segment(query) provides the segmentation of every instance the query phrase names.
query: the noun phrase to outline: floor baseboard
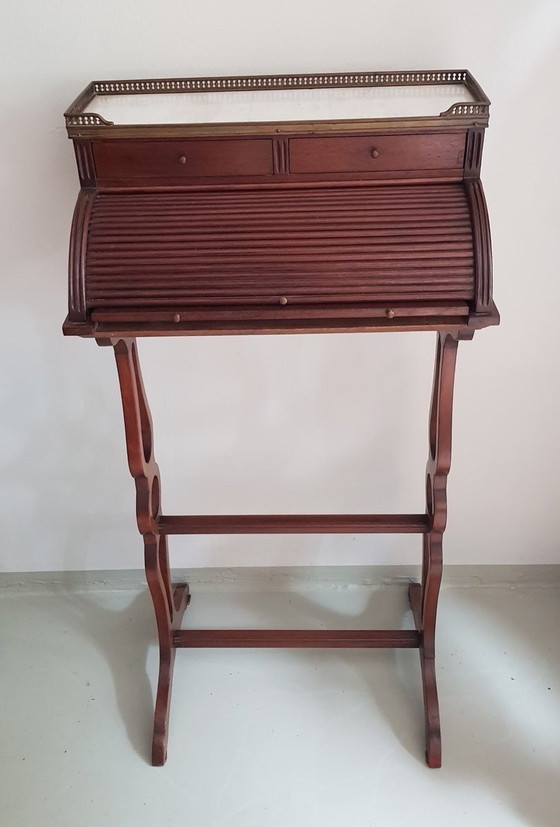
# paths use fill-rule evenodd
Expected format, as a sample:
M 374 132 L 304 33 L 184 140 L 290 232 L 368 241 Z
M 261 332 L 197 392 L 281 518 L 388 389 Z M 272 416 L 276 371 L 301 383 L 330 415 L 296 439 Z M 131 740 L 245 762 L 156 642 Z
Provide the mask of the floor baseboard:
M 307 591 L 319 588 L 388 587 L 401 586 L 419 577 L 419 566 L 302 566 L 298 567 L 245 567 L 173 569 L 173 580 L 186 581 L 199 590 L 242 591 Z M 139 570 L 20 572 L 0 572 L 0 592 L 19 593 L 64 591 L 107 591 L 140 590 L 145 588 L 144 570 Z M 444 568 L 443 588 L 464 587 L 513 587 L 527 586 L 560 587 L 560 565 L 449 565 Z

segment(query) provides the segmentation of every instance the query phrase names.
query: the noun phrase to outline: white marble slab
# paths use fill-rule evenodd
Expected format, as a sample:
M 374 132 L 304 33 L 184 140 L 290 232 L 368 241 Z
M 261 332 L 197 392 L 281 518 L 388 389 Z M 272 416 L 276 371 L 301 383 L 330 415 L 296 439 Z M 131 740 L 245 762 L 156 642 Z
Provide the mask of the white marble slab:
M 436 116 L 457 102 L 470 102 L 474 99 L 464 85 L 443 85 L 309 89 L 263 90 L 235 92 L 170 93 L 127 95 L 100 95 L 95 97 L 85 111 L 95 113 L 116 124 L 229 123 L 283 121 L 364 119 L 406 117 Z

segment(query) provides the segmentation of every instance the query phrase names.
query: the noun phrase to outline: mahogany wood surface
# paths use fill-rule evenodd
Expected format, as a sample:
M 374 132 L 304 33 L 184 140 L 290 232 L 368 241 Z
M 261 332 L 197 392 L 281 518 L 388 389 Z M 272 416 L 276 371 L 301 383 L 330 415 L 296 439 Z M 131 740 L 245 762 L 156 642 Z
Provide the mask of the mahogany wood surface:
M 484 131 L 488 118 L 488 100 L 468 71 L 449 71 L 239 78 L 93 82 L 66 112 L 68 130 L 74 141 L 81 186 L 72 223 L 69 265 L 69 313 L 63 333 L 90 337 L 114 349 L 121 392 L 129 469 L 135 482 L 137 523 L 144 542 L 146 576 L 156 615 L 160 655 L 152 747 L 152 764 L 161 766 L 166 760 L 173 667 L 177 647 L 419 648 L 423 689 L 427 765 L 441 765 L 441 738 L 435 664 L 436 617 L 443 562 L 442 543 L 447 517 L 446 485 L 450 467 L 453 384 L 458 341 L 471 339 L 475 330 L 500 322 L 492 296 L 492 264 L 489 222 L 480 176 Z M 152 422 L 139 364 L 136 336 L 152 336 L 410 331 L 436 330 L 437 342 L 430 415 L 425 514 L 163 515 L 159 471 L 154 455 Z M 187 583 L 172 583 L 167 544 L 168 534 L 364 533 L 417 533 L 423 536 L 422 576 L 408 589 L 415 630 L 180 629 L 190 595 Z M 96 95 L 316 87 L 328 88 L 461 82 L 470 92 L 473 102 L 461 102 L 436 117 L 331 122 L 208 124 L 114 125 L 85 109 Z
M 182 648 L 237 648 L 241 647 L 276 648 L 418 648 L 420 644 L 420 632 L 403 630 L 296 630 L 292 629 L 282 630 L 265 630 L 261 629 L 235 630 L 214 629 L 204 630 L 190 629 L 174 631 L 173 636 L 173 645 Z
M 273 307 L 282 326 L 300 329 L 329 318 L 352 319 L 365 313 L 402 323 L 404 318 L 465 314 L 461 325 L 468 326 L 476 308 L 480 325 L 495 323 L 491 303 L 491 279 L 486 207 L 478 184 L 434 183 L 337 187 L 330 188 L 260 187 L 247 190 L 228 189 L 165 191 L 158 190 L 110 193 L 84 190 L 77 204 L 73 226 L 70 266 L 70 322 L 84 322 L 84 335 L 94 335 L 97 318 L 106 325 L 111 318 L 148 327 L 159 309 L 175 323 L 187 321 L 191 313 L 210 307 L 214 312 L 206 316 L 211 323 L 222 319 L 225 331 L 236 332 L 243 322 L 267 321 Z
M 421 635 L 420 653 L 425 712 L 426 742 L 426 761 L 430 767 L 441 767 L 441 737 L 435 666 L 435 637 L 437 606 L 443 567 L 442 542 L 447 519 L 447 478 L 451 464 L 452 413 L 454 380 L 458 338 L 449 333 L 439 332 L 437 342 L 433 386 L 429 422 L 429 455 L 426 470 L 426 509 L 431 529 L 423 537 L 423 555 L 421 584 L 410 586 L 409 595 L 416 626 Z
M 171 534 L 303 534 L 325 533 L 329 534 L 348 533 L 352 534 L 363 533 L 379 534 L 390 533 L 425 533 L 430 529 L 427 515 L 352 515 L 225 515 L 191 516 L 160 516 L 157 522 L 160 533 Z
M 190 177 L 218 176 L 271 175 L 273 171 L 272 141 L 268 139 L 249 139 L 244 140 L 234 139 L 221 141 L 211 140 L 123 141 L 97 141 L 94 145 L 95 168 L 100 179 L 123 178 L 129 179 L 148 178 L 166 178 L 181 182 Z
M 381 135 L 348 137 L 304 138 L 291 138 L 290 143 L 290 170 L 295 173 L 366 172 L 378 170 L 389 170 L 393 171 L 462 168 L 465 145 L 465 132 L 461 133 L 416 135 Z
M 114 348 L 122 400 L 128 461 L 130 471 L 135 480 L 136 488 L 136 512 L 138 527 L 143 536 L 146 576 L 154 607 L 158 632 L 160 661 L 158 685 L 156 696 L 152 752 L 152 764 L 160 766 L 166 762 L 167 752 L 168 725 L 175 649 L 172 639 L 173 632 L 180 627 L 183 614 L 190 599 L 188 584 L 172 584 L 171 579 L 166 535 L 157 533 L 157 521 L 160 511 L 161 498 L 158 466 L 154 458 L 152 421 L 141 374 L 135 340 L 120 340 L 114 343 Z

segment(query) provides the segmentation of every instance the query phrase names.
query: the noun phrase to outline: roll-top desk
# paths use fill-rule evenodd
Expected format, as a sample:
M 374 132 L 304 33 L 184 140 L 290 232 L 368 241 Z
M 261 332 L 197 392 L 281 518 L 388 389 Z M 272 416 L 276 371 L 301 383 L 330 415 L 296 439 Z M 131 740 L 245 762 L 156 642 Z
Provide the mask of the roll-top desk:
M 490 102 L 468 71 L 438 71 L 112 81 L 92 82 L 65 113 L 68 133 L 74 144 L 81 186 L 71 230 L 69 273 L 69 310 L 63 333 L 88 337 L 114 348 L 122 397 L 129 467 L 136 484 L 137 523 L 144 540 L 146 573 L 157 621 L 160 657 L 152 755 L 153 764 L 165 763 L 173 664 L 176 648 L 210 646 L 331 647 L 414 647 L 420 650 L 426 721 L 426 759 L 431 768 L 441 764 L 441 745 L 434 659 L 435 622 L 442 566 L 442 538 L 446 522 L 446 481 L 450 466 L 453 383 L 457 342 L 500 320 L 492 298 L 489 222 L 480 177 L 483 140 Z M 168 516 L 161 511 L 159 470 L 154 458 L 152 424 L 140 370 L 136 338 L 142 336 L 361 332 L 435 330 L 437 342 L 429 431 L 425 514 Z M 167 550 L 167 535 L 231 533 L 419 533 L 423 539 L 422 582 L 410 585 L 409 594 L 415 626 L 414 630 L 182 630 L 181 621 L 190 597 L 187 583 L 172 583 Z

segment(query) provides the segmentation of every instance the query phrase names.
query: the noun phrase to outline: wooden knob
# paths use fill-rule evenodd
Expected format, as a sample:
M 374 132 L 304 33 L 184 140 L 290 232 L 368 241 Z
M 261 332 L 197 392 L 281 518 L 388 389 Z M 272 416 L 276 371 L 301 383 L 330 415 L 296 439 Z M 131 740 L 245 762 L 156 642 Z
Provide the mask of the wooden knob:
M 288 303 L 288 299 L 286 297 L 282 297 L 279 299 L 279 303 L 282 305 L 286 305 Z
M 394 310 L 390 309 L 387 309 L 386 312 L 386 316 L 388 319 L 392 319 L 395 317 L 395 313 Z
M 185 155 L 181 155 L 178 159 L 179 163 L 184 165 L 187 161 L 187 157 Z
M 371 151 L 371 156 L 374 160 L 375 159 L 379 157 L 379 151 L 375 148 L 374 147 Z

